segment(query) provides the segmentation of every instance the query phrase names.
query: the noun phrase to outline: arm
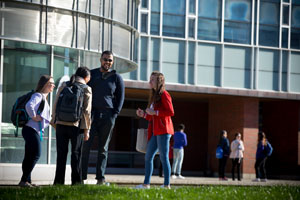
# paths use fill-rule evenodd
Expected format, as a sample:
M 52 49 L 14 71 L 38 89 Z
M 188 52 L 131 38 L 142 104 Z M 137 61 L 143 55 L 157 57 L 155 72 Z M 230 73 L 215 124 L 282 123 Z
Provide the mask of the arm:
M 42 94 L 38 93 L 34 93 L 31 97 L 31 99 L 27 102 L 25 107 L 26 111 L 31 119 L 37 122 L 40 121 L 42 121 L 42 119 L 40 115 L 37 115 L 37 111 L 35 111 L 39 108 L 38 107 L 41 102 L 43 98 Z M 36 110 L 35 109 L 36 107 Z
M 187 137 L 185 133 L 184 135 L 184 145 L 182 146 L 187 146 Z
M 158 112 L 157 113 L 159 117 L 174 116 L 174 111 L 172 101 L 172 99 L 168 92 L 165 91 L 162 95 L 161 98 L 162 107 L 161 105 L 158 109 Z
M 125 96 L 124 98 L 125 89 L 124 84 L 122 77 L 120 75 L 116 74 L 117 78 L 115 79 L 117 80 L 116 83 L 116 89 L 114 94 L 115 98 L 114 105 L 114 113 L 115 115 L 119 114 L 120 110 L 121 111 L 124 101 Z
M 92 98 L 92 92 L 90 87 L 88 87 L 84 89 L 84 95 L 83 106 L 82 111 L 83 111 L 81 120 L 80 125 L 80 129 L 84 129 L 85 132 L 88 133 L 91 127 L 91 116 Z

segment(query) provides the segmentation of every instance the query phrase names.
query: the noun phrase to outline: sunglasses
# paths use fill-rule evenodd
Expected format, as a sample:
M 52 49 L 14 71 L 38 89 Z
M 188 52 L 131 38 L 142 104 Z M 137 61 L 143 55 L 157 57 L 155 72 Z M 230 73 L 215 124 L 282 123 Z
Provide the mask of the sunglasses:
M 112 62 L 114 60 L 111 59 L 103 58 L 101 59 L 105 62 Z

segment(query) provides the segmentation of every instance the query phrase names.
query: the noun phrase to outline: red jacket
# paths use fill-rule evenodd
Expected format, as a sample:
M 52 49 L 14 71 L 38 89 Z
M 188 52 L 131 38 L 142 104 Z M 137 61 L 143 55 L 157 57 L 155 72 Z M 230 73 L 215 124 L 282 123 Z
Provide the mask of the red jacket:
M 173 122 L 172 124 L 171 116 L 174 116 L 174 111 L 172 103 L 172 99 L 169 93 L 165 90 L 162 94 L 161 97 L 161 101 L 158 103 L 154 105 L 154 111 L 158 111 L 158 115 L 150 115 L 146 114 L 145 117 L 149 122 L 148 125 L 148 139 L 149 141 L 153 133 L 156 137 L 156 135 L 169 134 L 173 135 L 174 133 Z

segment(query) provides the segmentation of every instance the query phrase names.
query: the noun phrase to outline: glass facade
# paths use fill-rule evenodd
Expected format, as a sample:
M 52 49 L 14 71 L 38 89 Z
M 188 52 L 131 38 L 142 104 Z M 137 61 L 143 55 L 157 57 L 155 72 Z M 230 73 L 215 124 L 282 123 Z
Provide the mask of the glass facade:
M 11 109 L 17 97 L 35 89 L 38 80 L 41 75 L 46 74 L 53 76 L 56 87 L 54 91 L 47 99 L 51 107 L 58 87 L 62 82 L 67 80 L 76 70 L 78 66 L 86 66 L 92 69 L 100 66 L 100 56 L 102 51 L 111 50 L 114 54 L 114 68 L 120 73 L 134 71 L 137 67 L 137 54 L 138 40 L 137 22 L 139 1 L 133 0 L 120 1 L 104 0 L 71 0 L 25 1 L 0 1 L 0 35 L 1 65 L 1 81 L 2 89 L 0 102 L 1 116 L 0 163 L 21 163 L 24 156 L 24 140 L 21 133 L 23 129 L 19 129 L 18 137 L 15 137 L 15 129 L 10 120 Z M 56 140 L 55 129 L 46 129 L 42 143 L 42 154 L 37 164 L 56 164 Z M 136 78 L 136 71 L 129 76 L 129 78 Z M 156 53 L 153 57 L 153 62 L 158 62 Z M 157 42 L 153 41 L 154 46 L 157 46 Z
M 148 4 L 151 8 L 144 6 L 140 13 L 142 17 L 145 13 L 149 18 L 144 23 L 150 23 L 151 31 L 142 31 L 145 24 L 141 23 L 141 36 L 139 46 L 139 73 L 135 80 L 147 81 L 150 71 L 158 69 L 165 73 L 167 82 L 200 86 L 229 88 L 234 89 L 246 89 L 250 90 L 299 93 L 300 89 L 298 82 L 298 74 L 296 65 L 300 48 L 300 0 L 290 1 L 274 0 L 152 0 Z M 155 52 L 160 59 L 154 61 L 152 56 Z

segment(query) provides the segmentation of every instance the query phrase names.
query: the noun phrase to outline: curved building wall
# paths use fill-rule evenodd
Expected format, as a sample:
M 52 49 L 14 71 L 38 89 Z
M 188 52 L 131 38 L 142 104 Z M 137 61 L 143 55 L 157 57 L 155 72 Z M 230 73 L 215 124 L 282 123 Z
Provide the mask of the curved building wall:
M 10 112 L 16 98 L 35 88 L 41 74 L 49 74 L 53 76 L 56 84 L 55 91 L 47 98 L 51 107 L 58 87 L 61 82 L 67 80 L 76 70 L 78 66 L 86 66 L 92 69 L 100 66 L 100 55 L 105 50 L 111 50 L 114 54 L 114 67 L 119 73 L 123 73 L 135 70 L 137 66 L 136 57 L 138 36 L 137 27 L 137 12 L 139 1 L 135 0 L 114 1 L 110 0 L 50 0 L 46 1 L 33 0 L 29 1 L 0 1 L 0 40 L 1 60 L 0 80 L 1 84 L 0 101 L 1 120 L 0 149 L 0 180 L 14 180 L 13 184 L 21 178 L 21 165 L 24 155 L 24 142 L 20 128 L 18 137 L 15 137 L 15 129 L 10 120 Z M 55 130 L 51 128 L 46 130 L 42 144 L 42 153 L 33 179 L 44 181 L 53 181 L 56 159 L 56 139 Z M 42 175 L 46 166 L 49 173 Z M 67 180 L 70 178 L 67 171 Z M 12 176 L 11 171 L 16 172 Z
M 169 84 L 179 84 L 199 87 L 216 88 L 234 90 L 247 90 L 256 92 L 269 91 L 278 95 L 293 93 L 300 93 L 300 73 L 298 65 L 300 58 L 300 20 L 299 16 L 300 10 L 300 2 L 296 0 L 291 1 L 269 0 L 165 0 L 151 1 L 143 0 L 140 6 L 139 14 L 140 20 L 139 29 L 141 33 L 138 58 L 139 67 L 137 72 L 131 73 L 130 79 L 141 81 L 147 81 L 151 71 L 158 70 L 164 73 Z

